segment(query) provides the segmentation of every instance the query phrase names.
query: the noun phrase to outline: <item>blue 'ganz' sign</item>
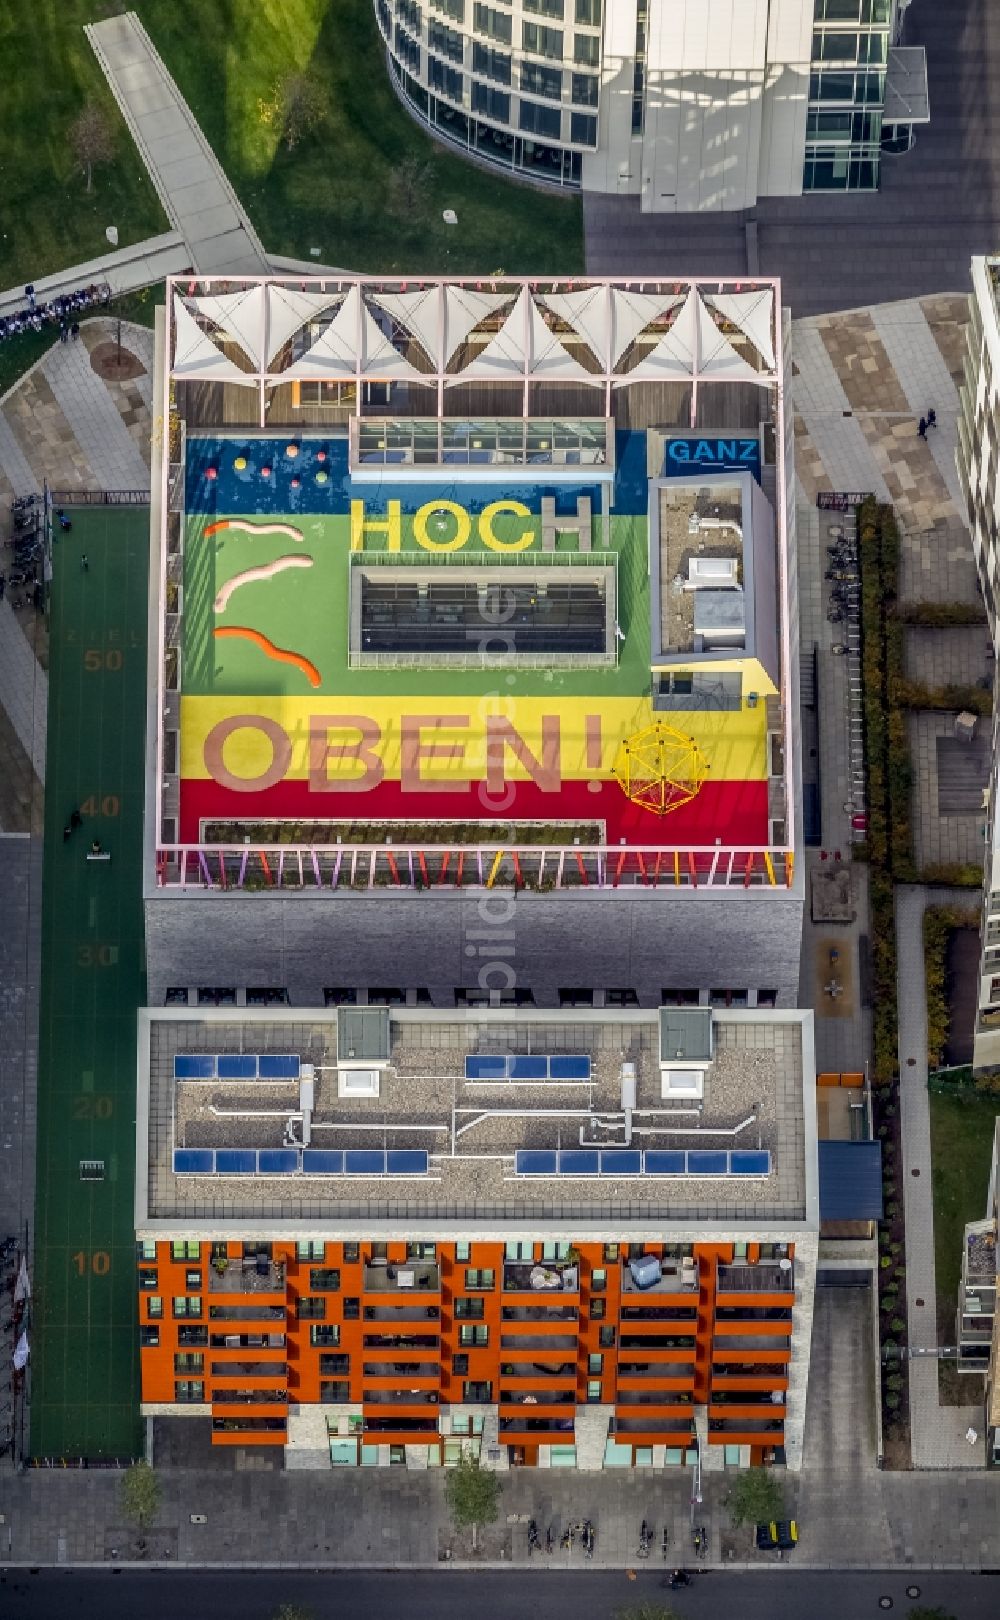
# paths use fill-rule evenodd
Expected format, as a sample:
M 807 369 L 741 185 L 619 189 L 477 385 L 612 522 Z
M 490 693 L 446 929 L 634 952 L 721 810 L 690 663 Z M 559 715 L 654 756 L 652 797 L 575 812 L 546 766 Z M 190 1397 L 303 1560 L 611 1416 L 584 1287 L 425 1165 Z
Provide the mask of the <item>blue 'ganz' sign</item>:
M 753 437 L 713 437 L 677 437 L 667 441 L 665 449 L 665 476 L 686 476 L 703 471 L 714 472 L 736 470 L 750 470 L 759 484 L 761 474 L 760 441 Z

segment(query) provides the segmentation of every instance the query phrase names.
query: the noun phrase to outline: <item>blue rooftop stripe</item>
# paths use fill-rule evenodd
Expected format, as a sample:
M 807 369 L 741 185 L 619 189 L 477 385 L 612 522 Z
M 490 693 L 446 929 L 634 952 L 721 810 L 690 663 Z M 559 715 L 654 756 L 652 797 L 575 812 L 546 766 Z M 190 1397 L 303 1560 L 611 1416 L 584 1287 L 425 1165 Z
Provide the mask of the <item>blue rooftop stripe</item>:
M 515 1173 L 519 1175 L 555 1175 L 557 1168 L 557 1153 L 553 1150 L 540 1150 L 518 1149 L 515 1154 Z
M 554 1080 L 589 1080 L 591 1076 L 591 1058 L 586 1055 L 553 1055 L 549 1061 L 550 1077 Z
M 497 1055 L 467 1054 L 465 1060 L 465 1076 L 467 1080 L 503 1080 L 506 1076 L 507 1061 L 505 1057 Z
M 729 1171 L 729 1155 L 726 1151 L 690 1150 L 687 1154 L 687 1172 L 688 1176 L 708 1175 L 712 1176 L 727 1175 Z
M 675 1176 L 684 1174 L 686 1155 L 682 1151 L 664 1150 L 646 1150 L 644 1154 L 644 1169 L 646 1174 Z
M 642 1168 L 642 1155 L 640 1150 L 622 1149 L 601 1149 L 600 1158 L 601 1175 L 614 1175 L 625 1176 L 640 1175 Z
M 268 1054 L 259 1054 L 257 1061 L 259 1078 L 264 1079 L 298 1079 L 300 1075 L 301 1063 L 299 1056 L 294 1054 Z
M 262 1174 L 288 1174 L 298 1172 L 298 1153 L 295 1148 L 289 1149 L 268 1149 L 260 1150 L 258 1154 L 258 1171 Z
M 340 1150 L 304 1149 L 302 1156 L 302 1166 L 304 1174 L 331 1175 L 342 1175 L 344 1168 L 344 1153 Z
M 244 1054 L 219 1054 L 217 1061 L 217 1071 L 219 1079 L 252 1079 L 257 1077 L 258 1061 L 256 1055 Z
M 545 1056 L 521 1055 L 516 1055 L 508 1058 L 508 1075 L 511 1080 L 525 1081 L 530 1080 L 544 1080 L 548 1077 L 549 1064 Z
M 216 1069 L 216 1059 L 213 1055 L 190 1053 L 176 1054 L 174 1058 L 174 1079 L 211 1079 L 215 1077 Z
M 345 1150 L 345 1174 L 363 1174 L 380 1175 L 385 1173 L 386 1154 L 384 1150 Z
M 399 1149 L 386 1151 L 386 1169 L 388 1174 L 426 1174 L 428 1170 L 428 1151 L 423 1149 Z
M 730 1154 L 730 1172 L 734 1175 L 745 1175 L 750 1176 L 770 1174 L 770 1152 L 765 1150 L 733 1150 Z
M 559 1174 L 564 1175 L 598 1175 L 600 1167 L 600 1155 L 598 1150 L 575 1149 L 561 1151 L 559 1155 Z
M 255 1174 L 257 1169 L 257 1151 L 250 1149 L 217 1149 L 215 1155 L 215 1173 L 228 1174 Z
M 173 1155 L 173 1169 L 175 1173 L 212 1173 L 215 1165 L 215 1151 L 210 1149 L 175 1149 Z

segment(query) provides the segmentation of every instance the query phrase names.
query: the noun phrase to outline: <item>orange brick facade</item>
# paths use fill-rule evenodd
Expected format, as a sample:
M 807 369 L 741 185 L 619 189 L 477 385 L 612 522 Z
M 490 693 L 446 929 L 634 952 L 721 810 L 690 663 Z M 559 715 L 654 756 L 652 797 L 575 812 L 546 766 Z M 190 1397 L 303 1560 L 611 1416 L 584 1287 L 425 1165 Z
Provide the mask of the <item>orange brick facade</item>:
M 497 1407 L 499 1440 L 514 1463 L 537 1464 L 541 1446 L 573 1446 L 575 1408 L 596 1403 L 614 1411 L 608 1437 L 638 1460 L 652 1446 L 685 1450 L 695 1437 L 695 1406 L 707 1405 L 709 1444 L 751 1446 L 754 1461 L 783 1444 L 794 1296 L 792 1247 L 751 1244 L 629 1245 L 514 1243 L 346 1243 L 315 1241 L 308 1243 L 140 1243 L 138 1259 L 143 1405 L 209 1405 L 215 1444 L 285 1444 L 290 1405 L 351 1406 L 351 1444 L 442 1447 L 451 1431 L 448 1408 Z M 658 1256 L 662 1274 L 654 1290 L 636 1290 L 626 1262 L 639 1253 Z M 529 1274 L 540 1266 L 550 1287 L 532 1287 Z

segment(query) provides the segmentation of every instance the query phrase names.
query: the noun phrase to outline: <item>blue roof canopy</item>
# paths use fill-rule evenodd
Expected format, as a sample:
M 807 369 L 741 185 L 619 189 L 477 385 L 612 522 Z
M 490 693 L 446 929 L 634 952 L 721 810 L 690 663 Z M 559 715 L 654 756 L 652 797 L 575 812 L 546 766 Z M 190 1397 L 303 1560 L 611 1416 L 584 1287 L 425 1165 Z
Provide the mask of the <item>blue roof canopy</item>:
M 877 1141 L 819 1141 L 818 1148 L 820 1222 L 879 1220 L 883 1215 L 881 1142 Z

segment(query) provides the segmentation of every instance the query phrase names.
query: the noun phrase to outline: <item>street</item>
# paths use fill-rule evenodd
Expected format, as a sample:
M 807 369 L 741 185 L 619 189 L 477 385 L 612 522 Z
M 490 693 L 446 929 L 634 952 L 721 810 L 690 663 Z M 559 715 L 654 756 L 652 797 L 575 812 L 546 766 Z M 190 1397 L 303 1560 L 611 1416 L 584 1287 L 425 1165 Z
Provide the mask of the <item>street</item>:
M 61 1620 L 65 1616 L 113 1616 L 115 1620 L 173 1620 L 181 1612 L 196 1620 L 269 1620 L 281 1603 L 301 1605 L 317 1620 L 348 1614 L 368 1620 L 397 1620 L 404 1611 L 408 1620 L 465 1620 L 474 1611 L 479 1620 L 503 1620 L 532 1613 L 547 1620 L 602 1620 L 641 1602 L 669 1605 L 680 1619 L 734 1614 L 742 1620 L 769 1620 L 776 1614 L 813 1620 L 848 1620 L 883 1611 L 879 1599 L 890 1598 L 893 1611 L 905 1616 L 911 1604 L 941 1605 L 958 1620 L 992 1620 L 1000 1604 L 1000 1572 L 985 1575 L 908 1572 L 849 1574 L 781 1568 L 749 1574 L 716 1572 L 694 1578 L 692 1587 L 674 1593 L 661 1588 L 662 1570 L 639 1571 L 633 1582 L 624 1574 L 533 1571 L 514 1574 L 494 1570 L 420 1573 L 197 1572 L 13 1571 L 0 1575 L 0 1607 L 6 1620 Z

